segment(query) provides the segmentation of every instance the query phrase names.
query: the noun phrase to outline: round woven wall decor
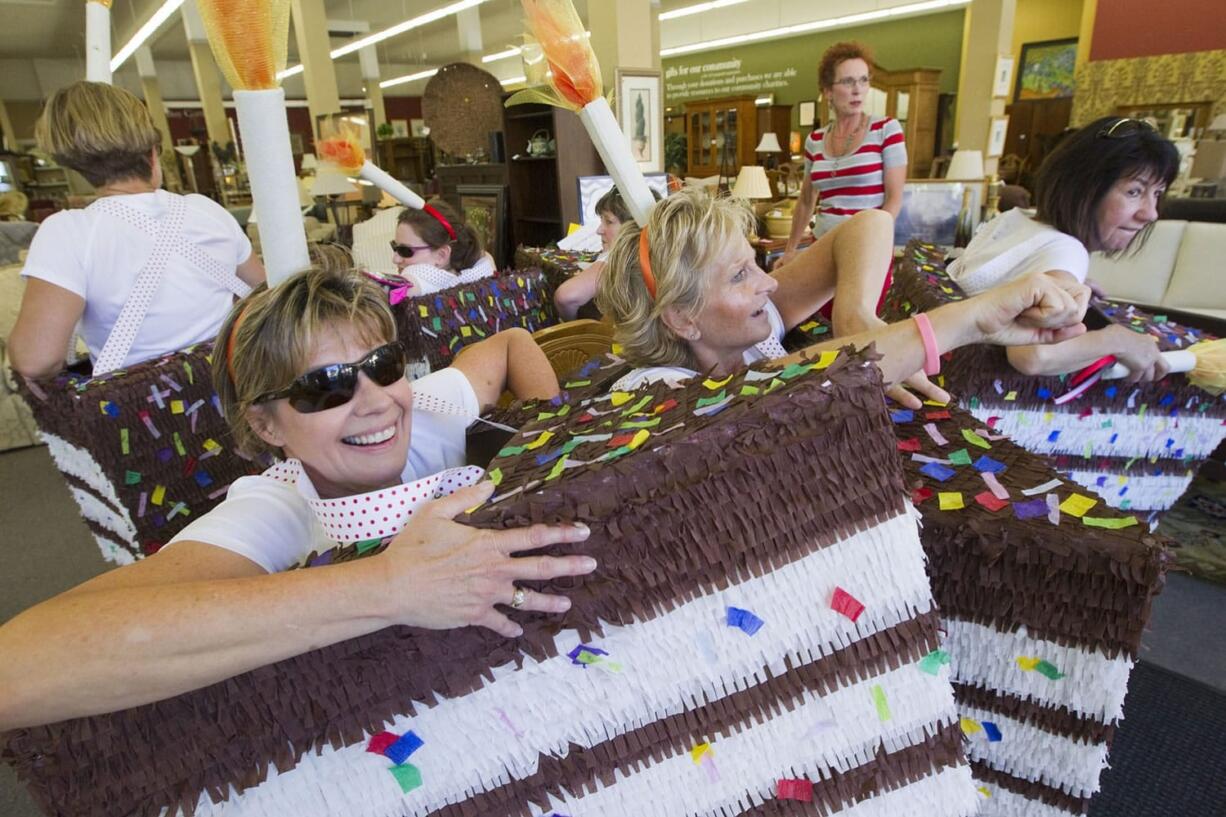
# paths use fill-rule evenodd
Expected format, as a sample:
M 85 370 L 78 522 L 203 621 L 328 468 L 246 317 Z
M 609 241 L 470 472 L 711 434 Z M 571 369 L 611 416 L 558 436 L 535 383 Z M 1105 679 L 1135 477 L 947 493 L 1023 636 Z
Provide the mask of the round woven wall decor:
M 430 137 L 438 148 L 454 156 L 460 157 L 482 150 L 489 151 L 489 132 L 502 131 L 502 86 L 493 75 L 475 66 L 465 63 L 454 63 L 443 67 L 428 81 L 423 98 L 423 117 L 430 130 Z

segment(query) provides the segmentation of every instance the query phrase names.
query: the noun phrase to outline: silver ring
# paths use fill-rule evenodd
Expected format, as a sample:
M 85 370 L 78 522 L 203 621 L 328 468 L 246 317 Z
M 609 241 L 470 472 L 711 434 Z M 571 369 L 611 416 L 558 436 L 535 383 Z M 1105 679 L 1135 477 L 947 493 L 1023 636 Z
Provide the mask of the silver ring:
M 510 605 L 514 609 L 520 609 L 524 606 L 526 599 L 526 591 L 521 587 L 516 587 L 514 591 Z

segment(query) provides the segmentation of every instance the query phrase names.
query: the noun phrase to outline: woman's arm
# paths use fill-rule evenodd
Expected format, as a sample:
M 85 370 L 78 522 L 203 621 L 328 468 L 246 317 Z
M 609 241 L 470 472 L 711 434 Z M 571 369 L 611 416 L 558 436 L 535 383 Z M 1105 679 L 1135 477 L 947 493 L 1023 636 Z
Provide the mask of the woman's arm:
M 75 328 L 85 309 L 85 299 L 65 288 L 31 277 L 26 279 L 26 286 L 19 313 L 8 342 L 10 362 L 14 370 L 27 378 L 33 379 L 49 377 L 62 370 Z
M 308 651 L 397 624 L 439 629 L 472 625 L 488 627 L 507 637 L 518 636 L 520 628 L 492 606 L 510 603 L 516 581 L 543 580 L 592 572 L 596 561 L 584 556 L 512 558 L 514 553 L 588 538 L 585 526 L 541 526 L 505 531 L 480 530 L 455 523 L 452 518 L 489 497 L 493 487 L 488 481 L 424 506 L 382 554 L 353 562 L 269 575 L 243 556 L 200 542 L 180 542 L 141 562 L 112 571 L 23 612 L 0 628 L 0 731 L 127 708 L 181 694 Z M 570 607 L 567 598 L 528 591 L 522 610 L 561 612 Z
M 1126 382 L 1159 380 L 1169 372 L 1169 366 L 1161 355 L 1155 338 L 1147 334 L 1138 333 L 1119 325 L 1113 325 L 1057 344 L 1018 346 L 1007 350 L 1008 361 L 1016 370 L 1027 375 L 1056 375 L 1077 371 L 1107 355 L 1113 355 L 1131 371 Z
M 246 261 L 239 265 L 236 270 L 237 276 L 245 283 L 252 287 L 254 287 L 266 280 L 266 272 L 257 254 L 253 251 Z
M 557 377 L 547 358 L 530 333 L 521 328 L 513 328 L 498 333 L 484 340 L 466 347 L 456 357 L 453 368 L 460 370 L 469 380 L 483 410 L 496 404 L 504 390 L 510 390 L 517 399 L 550 399 L 560 393 Z
M 787 264 L 796 256 L 798 246 L 804 235 L 818 198 L 816 189 L 813 185 L 810 177 L 807 173 L 802 182 L 800 193 L 795 206 L 791 228 L 783 254 L 772 264 L 772 269 L 777 269 Z
M 579 309 L 594 298 L 601 275 L 607 262 L 598 259 L 585 269 L 577 273 L 559 286 L 554 295 L 555 306 L 564 321 L 575 320 Z
M 880 209 L 890 213 L 892 217 L 897 218 L 901 209 L 906 175 L 906 165 L 901 165 L 885 169 L 883 174 L 884 194 L 884 202 Z
M 944 353 L 972 343 L 991 343 L 1008 346 L 1056 343 L 1084 334 L 1085 328 L 1081 321 L 1088 303 L 1089 290 L 1066 273 L 1034 273 L 969 299 L 944 305 L 928 313 L 939 352 Z M 780 365 L 802 361 L 814 352 L 835 349 L 850 344 L 860 348 L 872 343 L 883 357 L 878 364 L 887 383 L 898 383 L 921 369 L 925 361 L 925 352 L 916 321 L 907 320 L 866 332 L 817 344 L 773 363 Z

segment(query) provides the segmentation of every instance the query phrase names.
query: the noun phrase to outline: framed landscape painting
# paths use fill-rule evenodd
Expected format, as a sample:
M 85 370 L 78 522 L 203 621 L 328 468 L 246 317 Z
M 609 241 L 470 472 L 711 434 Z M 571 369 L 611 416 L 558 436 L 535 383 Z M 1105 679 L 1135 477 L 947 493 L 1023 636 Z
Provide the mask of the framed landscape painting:
M 1072 38 L 1023 44 L 1013 100 L 1049 99 L 1073 96 L 1078 38 Z

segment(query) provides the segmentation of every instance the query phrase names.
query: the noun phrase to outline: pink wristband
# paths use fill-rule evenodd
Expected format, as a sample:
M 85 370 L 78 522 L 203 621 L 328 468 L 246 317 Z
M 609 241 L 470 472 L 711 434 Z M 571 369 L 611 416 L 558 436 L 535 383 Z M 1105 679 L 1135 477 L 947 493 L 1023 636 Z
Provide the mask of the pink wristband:
M 930 376 L 939 374 L 941 362 L 934 332 L 927 314 L 917 313 L 913 317 L 924 347 L 925 354 L 924 373 Z

